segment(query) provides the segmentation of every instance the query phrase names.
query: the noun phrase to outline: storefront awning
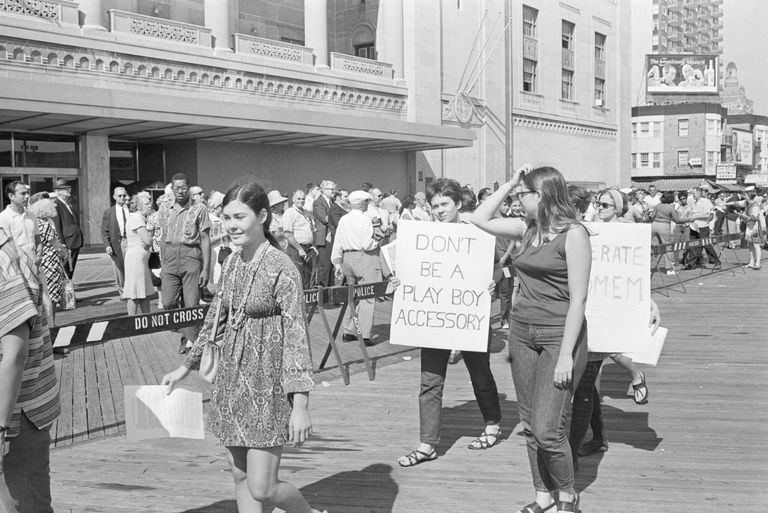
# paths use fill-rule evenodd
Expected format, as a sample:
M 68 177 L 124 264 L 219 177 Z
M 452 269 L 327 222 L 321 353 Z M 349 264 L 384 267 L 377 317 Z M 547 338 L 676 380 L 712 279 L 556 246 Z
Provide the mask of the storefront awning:
M 633 179 L 631 185 L 634 188 L 639 188 L 646 189 L 652 185 L 654 185 L 658 191 L 678 191 L 687 190 L 704 185 L 709 185 L 708 180 L 703 177 L 687 177 L 683 178 L 673 177 L 655 177 L 648 180 L 643 180 Z

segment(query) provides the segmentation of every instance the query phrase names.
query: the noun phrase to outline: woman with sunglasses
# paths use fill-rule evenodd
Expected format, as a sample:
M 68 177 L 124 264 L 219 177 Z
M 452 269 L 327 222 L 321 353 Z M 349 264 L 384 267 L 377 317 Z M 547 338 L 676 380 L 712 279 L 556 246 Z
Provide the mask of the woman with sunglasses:
M 520 509 L 518 513 L 539 513 L 555 504 L 557 513 L 578 512 L 578 499 L 574 487 L 574 472 L 571 451 L 565 432 L 565 420 L 573 393 L 586 364 L 587 340 L 585 312 L 591 263 L 591 249 L 588 232 L 581 223 L 581 216 L 571 205 L 565 180 L 560 172 L 551 167 L 533 168 L 528 164 L 515 172 L 513 177 L 478 207 L 471 219 L 474 224 L 492 235 L 520 242 L 520 246 L 511 256 L 521 286 L 511 314 L 509 341 L 510 360 L 521 420 L 525 427 L 524 432 L 535 491 L 535 500 Z M 525 218 L 499 218 L 496 213 L 504 199 L 513 191 L 517 193 L 525 212 Z

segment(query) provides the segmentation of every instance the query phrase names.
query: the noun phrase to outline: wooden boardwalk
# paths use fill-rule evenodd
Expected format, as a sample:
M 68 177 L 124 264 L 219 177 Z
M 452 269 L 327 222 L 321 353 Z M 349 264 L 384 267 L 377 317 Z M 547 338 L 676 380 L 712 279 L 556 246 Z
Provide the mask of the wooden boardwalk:
M 606 365 L 601 388 L 610 447 L 606 453 L 582 459 L 578 480 L 584 511 L 661 512 L 708 512 L 756 510 L 768 501 L 768 491 L 762 484 L 768 472 L 768 431 L 765 426 L 768 396 L 763 389 L 768 383 L 768 269 L 733 275 L 723 272 L 700 276 L 696 271 L 683 274 L 688 293 L 654 294 L 670 332 L 659 368 L 646 368 L 651 404 L 638 407 L 626 394 L 629 379 L 614 365 Z M 378 304 L 377 324 L 382 342 L 371 353 L 381 358 L 376 380 L 370 383 L 358 363 L 350 386 L 344 386 L 333 370 L 318 374 L 310 405 L 316 434 L 304 449 L 287 449 L 281 476 L 299 486 L 314 506 L 328 509 L 330 513 L 375 512 L 513 511 L 531 498 L 531 486 L 523 438 L 511 433 L 517 422 L 515 397 L 502 333 L 493 342 L 492 366 L 502 397 L 504 442 L 489 451 L 468 451 L 465 446 L 482 428 L 464 365 L 450 367 L 445 394 L 440 459 L 408 470 L 397 467 L 396 458 L 418 443 L 417 396 L 419 377 L 418 353 L 385 342 L 387 303 Z M 57 361 L 64 395 L 71 394 L 55 430 L 62 435 L 52 454 L 52 481 L 55 510 L 78 512 L 179 512 L 222 513 L 235 511 L 231 482 L 222 450 L 212 439 L 201 441 L 167 439 L 131 444 L 121 435 L 123 384 L 156 383 L 159 376 L 179 363 L 174 337 L 165 333 L 84 346 Z M 356 358 L 354 347 L 341 346 L 348 359 Z M 313 346 L 315 363 L 322 354 Z

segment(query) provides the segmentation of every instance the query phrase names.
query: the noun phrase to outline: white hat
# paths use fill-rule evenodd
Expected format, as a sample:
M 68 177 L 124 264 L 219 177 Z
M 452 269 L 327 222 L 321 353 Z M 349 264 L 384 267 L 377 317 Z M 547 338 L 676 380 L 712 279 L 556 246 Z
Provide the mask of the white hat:
M 350 193 L 348 198 L 351 206 L 360 206 L 364 202 L 372 199 L 372 196 L 367 192 L 361 190 L 357 190 Z
M 212 192 L 208 202 L 208 206 L 212 209 L 216 208 L 222 204 L 224 198 L 224 194 L 219 191 Z
M 746 192 L 753 191 L 755 190 L 755 186 L 753 185 L 751 185 L 744 188 L 745 193 Z
M 272 207 L 282 203 L 288 201 L 288 198 L 281 195 L 281 193 L 277 190 L 273 190 L 268 193 L 269 206 Z
M 193 186 L 189 188 L 189 191 L 190 195 L 201 194 L 203 193 L 203 189 L 201 187 L 197 186 Z
M 619 189 L 619 192 L 621 192 L 625 194 L 628 194 L 632 192 L 634 190 L 630 187 L 627 187 Z

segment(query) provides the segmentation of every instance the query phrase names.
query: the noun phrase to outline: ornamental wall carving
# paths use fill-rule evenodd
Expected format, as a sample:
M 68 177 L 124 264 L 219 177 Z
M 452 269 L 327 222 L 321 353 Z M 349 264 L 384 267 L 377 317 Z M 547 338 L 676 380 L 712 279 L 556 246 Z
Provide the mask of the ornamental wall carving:
M 607 139 L 615 139 L 617 136 L 617 130 L 598 127 L 593 127 L 554 120 L 532 118 L 521 116 L 513 116 L 513 127 L 548 131 L 566 134 L 593 137 Z
M 39 0 L 0 0 L 0 13 L 6 13 L 34 17 L 49 21 L 54 21 L 58 22 L 61 18 L 60 5 L 56 3 Z
M 201 90 L 217 90 L 233 94 L 255 95 L 281 99 L 351 107 L 390 113 L 399 117 L 405 113 L 407 106 L 407 96 L 313 81 L 198 65 L 148 58 L 84 48 L 73 48 L 0 39 L 0 66 L 12 62 L 55 72 L 98 74 L 128 80 Z

